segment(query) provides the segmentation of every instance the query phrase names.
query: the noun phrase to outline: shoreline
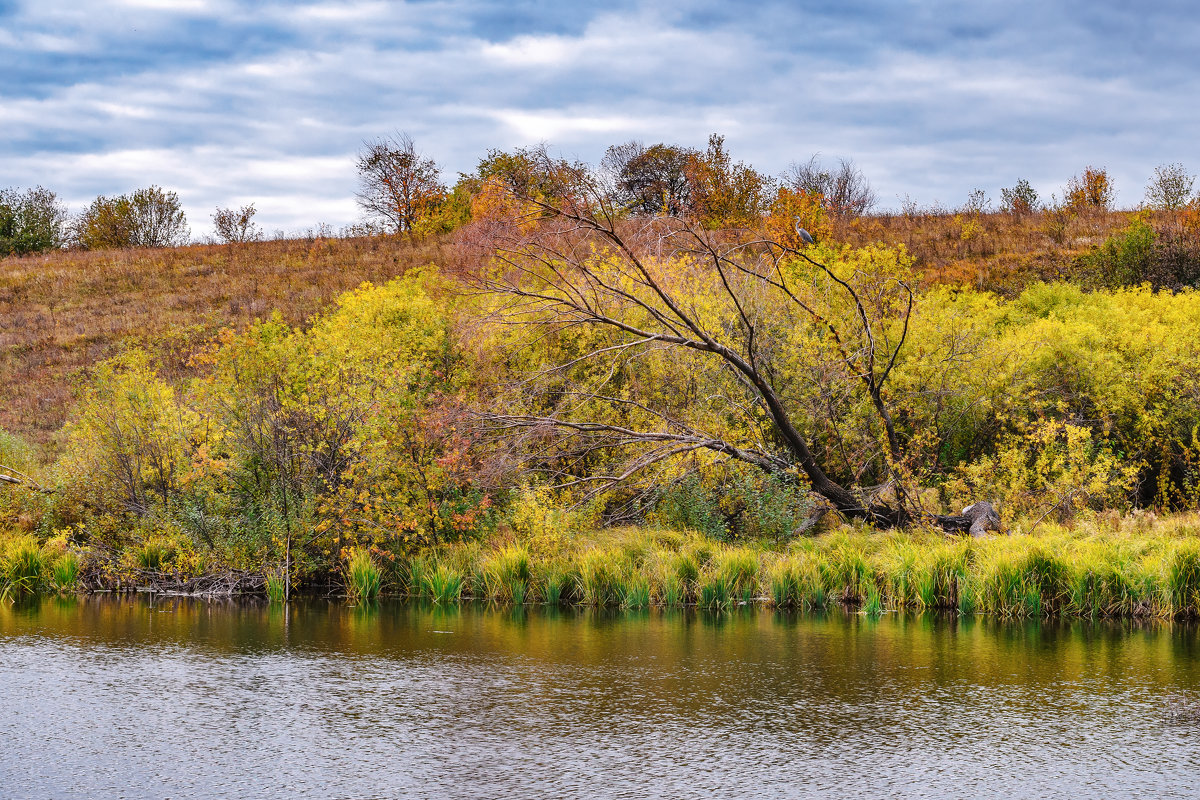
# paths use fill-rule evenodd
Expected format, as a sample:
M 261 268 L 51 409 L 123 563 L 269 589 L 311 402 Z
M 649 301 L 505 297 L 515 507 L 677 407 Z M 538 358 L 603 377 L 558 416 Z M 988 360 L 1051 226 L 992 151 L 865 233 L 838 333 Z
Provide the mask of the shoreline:
M 786 543 L 716 541 L 697 533 L 639 528 L 594 531 L 535 541 L 506 537 L 437 546 L 409 556 L 367 547 L 350 549 L 341 574 L 325 574 L 323 582 L 293 582 L 293 597 L 327 597 L 358 605 L 381 598 L 426 600 L 445 605 L 461 602 L 630 609 L 667 608 L 727 609 L 743 605 L 805 610 L 840 607 L 868 614 L 932 610 L 1004 618 L 1200 619 L 1200 517 L 1180 515 L 1147 524 L 1085 527 L 1076 530 L 1050 525 L 1035 534 L 952 539 L 929 531 L 872 532 L 850 526 Z M 157 573 L 128 566 L 114 573 L 89 570 L 86 552 L 78 552 L 75 581 L 55 581 L 53 554 L 45 555 L 38 578 L 27 585 L 43 594 L 84 590 L 101 594 L 147 594 L 208 599 L 261 597 L 276 602 L 283 600 L 281 574 L 270 569 L 241 571 L 233 587 L 214 579 L 231 573 L 224 566 L 197 573 L 173 572 L 175 561 L 165 561 Z M 187 591 L 184 586 L 221 586 L 218 591 Z M 193 554 L 180 553 L 178 563 L 197 563 Z

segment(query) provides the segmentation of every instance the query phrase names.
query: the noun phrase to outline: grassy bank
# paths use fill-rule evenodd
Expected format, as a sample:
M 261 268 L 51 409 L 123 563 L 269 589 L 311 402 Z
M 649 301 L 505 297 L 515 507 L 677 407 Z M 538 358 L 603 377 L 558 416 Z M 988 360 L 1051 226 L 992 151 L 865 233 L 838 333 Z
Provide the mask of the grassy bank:
M 547 554 L 536 554 L 520 543 L 491 548 L 472 545 L 452 546 L 378 567 L 384 589 L 445 603 L 470 598 L 506 603 L 539 602 L 639 608 L 653 605 L 722 608 L 743 602 L 761 602 L 779 607 L 812 609 L 843 603 L 871 613 L 902 609 L 945 609 L 1002 616 L 1193 617 L 1200 614 L 1200 517 L 1189 515 L 1151 524 L 1131 520 L 1070 530 L 1054 527 L 1038 534 L 954 539 L 932 532 L 894 532 L 883 534 L 847 527 L 820 536 L 795 541 L 783 548 L 717 543 L 696 534 L 630 529 L 603 533 Z
M 80 554 L 69 547 L 64 539 L 53 539 L 44 543 L 29 535 L 6 535 L 0 532 L 0 601 L 14 602 L 30 596 L 54 592 L 69 592 L 77 589 L 80 570 Z
M 243 247 L 70 254 L 2 262 L 0 296 L 0 530 L 6 529 L 2 588 L 10 598 L 39 591 L 152 586 L 186 591 L 343 591 L 358 602 L 386 594 L 631 607 L 692 604 L 717 608 L 754 600 L 791 608 L 846 603 L 873 613 L 900 607 L 959 609 L 963 613 L 1187 616 L 1197 612 L 1197 553 L 1191 516 L 1156 525 L 1120 521 L 1131 508 L 1195 511 L 1200 505 L 1200 397 L 1194 392 L 1200 361 L 1192 282 L 1155 292 L 1142 281 L 1165 256 L 1190 255 L 1139 217 L 1096 211 L 1071 220 L 1071 235 L 1050 239 L 1032 216 L 931 214 L 852 220 L 837 240 L 775 263 L 794 291 L 755 271 L 768 265 L 732 231 L 712 235 L 748 282 L 736 288 L 685 248 L 657 259 L 644 282 L 605 299 L 605 317 L 573 303 L 558 262 L 521 261 L 522 283 L 495 276 L 499 255 L 558 241 L 559 227 L 482 218 L 455 248 L 449 239 L 411 245 L 384 238 L 260 243 Z M 1045 520 L 1037 535 L 964 542 L 917 530 L 881 533 L 846 527 L 802 540 L 819 487 L 831 482 L 848 519 L 863 510 L 846 493 L 889 507 L 876 520 L 920 520 L 988 498 L 1001 507 L 1005 524 Z M 1017 260 L 1088 271 L 1075 282 L 1029 285 L 1019 269 L 995 285 L 954 274 L 953 254 L 984 267 L 1002 250 Z M 625 251 L 560 241 L 594 286 L 623 285 Z M 668 346 L 678 330 L 694 328 L 751 355 L 731 362 L 709 346 Z M 658 292 L 697 318 L 666 320 Z M 633 246 L 656 252 L 633 222 L 621 222 Z M 398 273 L 404 277 L 340 294 L 345 287 Z M 768 232 L 795 219 L 772 212 L 762 221 Z M 784 432 L 803 430 L 811 443 L 785 444 Z M 859 360 L 887 366 L 864 380 Z M 820 453 L 819 473 L 802 453 Z M 611 491 L 590 492 L 619 475 Z
M 343 574 L 345 595 L 353 602 L 368 602 L 382 595 L 418 597 L 445 604 L 474 599 L 502 604 L 539 603 L 631 608 L 697 606 L 716 610 L 748 602 L 784 608 L 817 609 L 843 603 L 869 614 L 905 609 L 934 609 L 1008 617 L 1127 617 L 1190 618 L 1200 616 L 1200 515 L 1188 514 L 1157 520 L 1147 516 L 1101 519 L 1070 529 L 1046 525 L 1035 533 L 977 539 L 948 537 L 929 531 L 877 533 L 851 526 L 784 544 L 718 542 L 695 532 L 626 528 L 565 537 L 549 545 L 543 540 L 443 545 L 406 558 L 358 548 L 347 552 Z M 81 589 L 80 576 L 95 569 L 90 552 L 71 549 L 62 538 L 40 544 L 30 536 L 16 535 L 0 539 L 0 591 L 9 602 L 33 594 Z M 141 550 L 133 554 L 118 586 L 128 589 L 162 575 Z M 267 574 L 261 583 L 274 601 L 282 600 L 277 578 Z

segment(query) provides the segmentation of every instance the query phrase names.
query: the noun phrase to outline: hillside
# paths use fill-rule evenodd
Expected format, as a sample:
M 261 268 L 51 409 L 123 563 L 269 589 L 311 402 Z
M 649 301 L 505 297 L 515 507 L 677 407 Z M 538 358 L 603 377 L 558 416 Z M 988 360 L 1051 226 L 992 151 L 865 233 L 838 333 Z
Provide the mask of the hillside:
M 445 267 L 451 256 L 448 238 L 417 245 L 388 237 L 283 240 L 236 245 L 196 245 L 172 249 L 61 252 L 43 256 L 0 259 L 0 428 L 45 446 L 67 418 L 78 373 L 134 344 L 148 349 L 159 361 L 165 378 L 190 375 L 189 357 L 222 327 L 241 328 L 278 311 L 288 323 L 300 323 L 329 305 L 339 294 L 365 281 L 380 283 L 418 266 L 434 263 Z M 886 216 L 870 216 L 835 224 L 834 239 L 856 246 L 872 242 L 903 243 L 917 259 L 917 266 L 927 284 L 952 284 L 1012 295 L 1032 281 L 1073 278 L 1076 258 L 1128 223 L 1130 212 L 1099 212 L 1063 220 L 1048 212 L 1019 217 L 1001 213 L 952 213 L 936 210 Z
M 287 323 L 298 324 L 330 305 L 337 296 L 365 281 L 382 282 L 417 266 L 445 261 L 442 244 L 413 245 L 390 238 L 340 239 L 313 238 L 219 246 L 199 245 L 172 249 L 66 252 L 0 261 L 0 428 L 45 446 L 66 419 L 79 373 L 131 346 L 145 347 L 159 360 L 164 377 L 178 378 L 190 373 L 189 357 L 222 327 L 240 328 L 279 312 Z

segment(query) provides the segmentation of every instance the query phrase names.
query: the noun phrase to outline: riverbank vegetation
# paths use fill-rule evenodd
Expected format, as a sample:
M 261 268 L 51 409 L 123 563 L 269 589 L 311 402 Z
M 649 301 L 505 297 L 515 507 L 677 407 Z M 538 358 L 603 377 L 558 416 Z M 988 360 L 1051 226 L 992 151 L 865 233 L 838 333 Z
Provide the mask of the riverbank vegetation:
M 492 154 L 452 192 L 423 181 L 432 195 L 401 211 L 396 234 L 172 248 L 68 252 L 4 261 L 0 277 L 5 352 L 0 443 L 0 564 L 6 596 L 72 587 L 260 591 L 282 599 L 295 588 L 343 591 L 363 602 L 390 591 L 434 598 L 633 606 L 686 603 L 717 607 L 758 599 L 789 607 L 848 602 L 870 611 L 906 607 L 1026 614 L 1184 616 L 1200 611 L 1200 549 L 1194 513 L 1200 503 L 1200 334 L 1193 321 L 1200 267 L 1196 214 L 1189 206 L 1116 212 L 1102 170 L 1085 170 L 1058 204 L 1040 207 L 1027 184 L 1006 193 L 1002 212 L 974 193 L 966 206 L 870 217 L 848 201 L 828 202 L 814 186 L 758 184 L 715 143 L 683 159 L 685 197 L 647 193 L 630 161 L 609 165 L 625 183 L 534 150 Z M 962 539 L 960 509 L 983 499 L 999 508 L 999 536 Z M 675 163 L 644 148 L 629 158 Z

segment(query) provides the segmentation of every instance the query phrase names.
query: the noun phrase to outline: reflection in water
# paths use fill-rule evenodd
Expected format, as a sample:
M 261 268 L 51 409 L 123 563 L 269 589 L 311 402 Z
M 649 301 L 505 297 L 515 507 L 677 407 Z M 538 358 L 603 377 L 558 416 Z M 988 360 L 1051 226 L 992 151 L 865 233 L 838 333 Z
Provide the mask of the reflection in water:
M 1162 696 L 1200 691 L 1196 630 L 1190 627 L 1047 621 L 1018 623 L 936 616 L 797 615 L 747 608 L 730 613 L 459 607 L 390 604 L 356 607 L 314 601 L 285 609 L 263 603 L 84 597 L 0 609 L 0 797 L 619 797 L 968 796 L 1059 797 L 1128 795 L 1192 797 L 1200 728 L 1166 723 Z

